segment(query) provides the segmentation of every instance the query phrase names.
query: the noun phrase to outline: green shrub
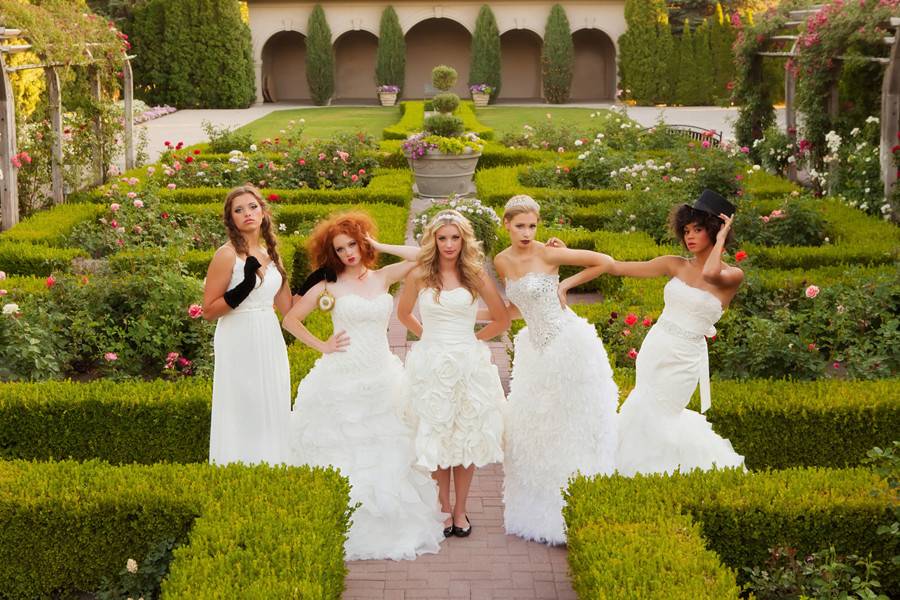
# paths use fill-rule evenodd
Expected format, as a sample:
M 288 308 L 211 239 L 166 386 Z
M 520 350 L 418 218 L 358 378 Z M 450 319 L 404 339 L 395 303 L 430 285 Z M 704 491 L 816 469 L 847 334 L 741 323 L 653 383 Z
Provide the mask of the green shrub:
M 573 478 L 564 494 L 567 503 L 563 511 L 569 538 L 569 559 L 575 590 L 584 598 L 695 598 L 696 589 L 678 593 L 687 575 L 679 568 L 683 561 L 693 561 L 693 579 L 720 586 L 712 597 L 737 597 L 734 588 L 724 582 L 725 572 L 712 557 L 699 558 L 704 547 L 716 553 L 720 561 L 731 570 L 764 563 L 773 545 L 789 544 L 805 555 L 832 544 L 841 553 L 854 553 L 884 561 L 883 583 L 888 594 L 897 593 L 900 567 L 890 562 L 898 546 L 895 539 L 875 533 L 879 526 L 893 522 L 892 499 L 884 482 L 867 469 L 831 470 L 812 468 L 747 474 L 737 470 L 694 472 L 688 475 L 660 476 Z M 674 593 L 667 589 L 652 593 L 659 579 L 677 586 Z M 653 548 L 668 548 L 674 551 L 651 554 Z M 624 545 L 620 536 L 610 534 L 621 530 L 627 541 Z M 691 550 L 684 554 L 673 552 L 678 548 Z M 613 555 L 615 560 L 597 562 Z M 607 587 L 595 588 L 598 582 Z
M 432 135 L 436 135 L 446 137 L 459 137 L 463 132 L 463 124 L 460 118 L 450 114 L 435 114 L 426 118 L 424 122 L 425 131 Z
M 665 5 L 657 0 L 627 0 L 625 4 L 625 18 L 627 25 L 626 32 L 619 38 L 620 58 L 618 62 L 621 88 L 629 90 L 628 97 L 635 100 L 640 105 L 652 104 L 659 94 L 661 87 L 668 87 L 668 82 L 656 74 L 664 72 L 668 54 L 658 52 L 658 23 L 666 13 Z M 665 28 L 665 32 L 671 36 L 669 29 Z
M 465 131 L 474 133 L 484 140 L 491 140 L 494 136 L 494 131 L 491 127 L 486 126 L 479 122 L 475 113 L 473 101 L 467 100 L 460 103 L 455 115 L 462 119 Z
M 375 82 L 377 86 L 384 85 L 396 85 L 402 88 L 405 80 L 406 47 L 404 35 L 395 9 L 389 5 L 382 12 L 379 29 L 378 44 L 376 53 Z
M 211 122 L 203 120 L 201 125 L 208 139 L 207 153 L 221 154 L 223 163 L 229 158 L 228 154 L 233 150 L 239 150 L 243 152 L 248 152 L 254 143 L 252 135 L 248 133 L 238 133 L 235 128 L 230 127 L 226 125 L 217 126 Z M 194 160 L 210 162 L 213 158 L 209 155 L 200 155 Z
M 329 102 L 334 92 L 334 79 L 335 59 L 331 31 L 321 5 L 317 3 L 311 12 L 307 22 L 306 47 L 306 76 L 312 99 L 316 105 L 324 105 Z
M 712 104 L 715 82 L 715 76 L 710 41 L 710 26 L 707 19 L 703 19 L 697 28 L 693 38 L 694 50 L 693 79 L 694 89 L 692 103 L 703 106 Z
M 131 41 L 138 50 L 133 64 L 136 94 L 151 106 L 167 104 L 183 108 L 244 108 L 255 100 L 255 79 L 249 27 L 241 20 L 238 3 L 215 0 L 188 0 L 174 3 L 167 0 L 151 0 L 136 6 L 130 29 Z
M 130 558 L 142 559 L 149 548 L 168 538 L 184 543 L 175 550 L 169 574 L 162 584 L 163 598 L 340 598 L 345 574 L 343 543 L 350 524 L 349 483 L 332 469 L 194 465 L 112 466 L 97 462 L 32 463 L 16 461 L 0 463 L 0 521 L 4 525 L 0 534 L 0 588 L 12 598 L 73 597 L 98 589 L 101 579 L 119 572 Z
M 490 7 L 485 4 L 480 9 L 475 25 L 471 46 L 471 58 L 468 85 L 487 84 L 492 88 L 491 96 L 494 100 L 498 96 L 501 88 L 501 42 L 498 28 L 494 14 Z
M 404 140 L 411 134 L 422 130 L 424 117 L 424 102 L 420 101 L 405 101 L 400 103 L 401 118 L 397 123 L 382 130 L 382 136 L 384 140 Z M 380 147 L 385 148 L 385 144 L 383 141 Z M 389 165 L 395 167 L 398 165 Z
M 445 65 L 438 65 L 432 69 L 432 85 L 438 90 L 446 92 L 450 90 L 456 84 L 458 77 L 457 71 L 452 67 Z
M 0 269 L 10 275 L 28 276 L 26 275 L 46 276 L 52 273 L 61 273 L 70 271 L 73 259 L 87 256 L 85 252 L 79 249 L 61 248 L 53 248 L 29 243 L 11 242 L 0 240 Z
M 0 241 L 15 242 L 25 242 L 56 247 L 65 247 L 69 235 L 74 227 L 83 222 L 91 220 L 97 217 L 103 212 L 103 208 L 95 205 L 77 204 L 61 204 L 34 214 L 0 235 Z
M 574 45 L 572 39 L 571 31 L 565 10 L 560 4 L 554 4 L 550 11 L 546 24 L 541 57 L 543 92 L 548 102 L 556 104 L 564 103 L 569 98 L 574 65 Z
M 436 94 L 432 100 L 432 105 L 437 112 L 444 113 L 453 113 L 459 105 L 461 99 L 456 94 L 446 93 Z M 425 124 L 426 130 L 430 130 L 428 126 L 428 119 L 426 119 Z M 459 125 L 462 125 L 461 120 Z
M 478 197 L 487 204 L 494 206 L 502 206 L 515 194 L 528 194 L 539 202 L 545 198 L 563 195 L 576 204 L 584 206 L 616 202 L 620 202 L 633 197 L 633 192 L 626 190 L 617 189 L 583 190 L 570 189 L 564 190 L 556 190 L 548 188 L 532 188 L 524 186 L 520 183 L 520 176 L 526 172 L 525 168 L 519 167 L 498 167 L 482 169 L 476 172 L 475 181 Z M 490 151 L 489 145 L 479 162 L 483 161 Z M 526 153 L 533 151 L 517 151 Z

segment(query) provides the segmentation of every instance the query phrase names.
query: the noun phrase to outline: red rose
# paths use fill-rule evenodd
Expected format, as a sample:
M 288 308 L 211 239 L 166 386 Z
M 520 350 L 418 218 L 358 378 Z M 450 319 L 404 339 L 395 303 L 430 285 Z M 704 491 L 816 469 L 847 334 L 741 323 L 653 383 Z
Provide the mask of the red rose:
M 653 322 L 651 318 L 646 316 L 642 322 L 643 327 L 649 327 L 651 326 Z
M 632 326 L 638 321 L 638 317 L 632 313 L 630 313 L 625 317 L 624 321 L 628 326 Z
M 267 196 L 267 200 L 271 202 L 276 202 L 281 199 L 279 195 L 274 193 L 271 193 Z
M 48 288 L 51 288 L 56 282 L 55 278 L 51 275 L 46 278 L 45 283 Z
M 188 156 L 184 158 L 185 163 L 187 163 L 189 164 L 193 162 L 194 160 L 195 159 L 191 156 Z
M 161 212 L 161 218 L 164 219 L 168 219 L 169 215 L 167 212 L 163 212 L 162 214 Z
M 815 351 L 817 348 L 815 343 L 809 343 L 807 347 L 809 351 Z
M 166 147 L 170 147 L 172 145 L 170 141 L 165 141 L 164 144 Z
M 735 255 L 735 259 L 737 262 L 741 262 L 746 259 L 748 255 L 745 251 L 741 250 L 739 250 Z
M 193 152 L 194 155 L 199 155 L 201 152 L 202 151 L 198 149 L 194 149 Z
M 635 348 L 630 348 L 627 354 L 627 356 L 632 360 L 636 359 L 638 354 Z

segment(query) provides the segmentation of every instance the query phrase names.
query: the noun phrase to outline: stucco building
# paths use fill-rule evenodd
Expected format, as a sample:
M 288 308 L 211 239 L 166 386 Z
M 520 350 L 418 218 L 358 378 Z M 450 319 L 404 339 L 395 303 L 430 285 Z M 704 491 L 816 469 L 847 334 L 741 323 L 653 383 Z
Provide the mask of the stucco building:
M 321 4 L 332 32 L 336 61 L 336 78 L 334 98 L 335 102 L 374 101 L 375 95 L 374 69 L 380 19 L 384 7 L 393 4 L 405 35 L 407 50 L 406 78 L 403 88 L 403 98 L 422 98 L 430 78 L 430 71 L 436 64 L 447 64 L 459 70 L 459 80 L 455 92 L 466 98 L 471 39 L 479 9 L 485 2 L 462 0 L 446 4 L 409 0 L 358 2 L 335 0 L 324 0 Z M 308 16 L 315 4 L 291 0 L 248 0 L 250 24 L 256 68 L 258 101 L 304 101 L 310 98 L 305 72 L 305 36 Z M 625 31 L 624 0 L 574 0 L 563 3 L 572 30 L 575 52 L 574 76 L 571 91 L 571 101 L 611 101 L 615 97 L 617 40 Z M 540 54 L 546 21 L 553 3 L 539 0 L 488 2 L 495 15 L 501 36 L 502 72 L 501 101 L 539 101 L 542 96 Z

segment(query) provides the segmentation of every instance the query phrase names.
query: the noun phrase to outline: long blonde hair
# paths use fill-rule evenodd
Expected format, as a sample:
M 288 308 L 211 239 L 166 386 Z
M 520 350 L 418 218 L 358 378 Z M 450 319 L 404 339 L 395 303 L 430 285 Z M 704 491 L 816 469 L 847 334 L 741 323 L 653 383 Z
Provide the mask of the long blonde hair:
M 249 194 L 254 197 L 262 209 L 263 217 L 261 224 L 261 234 L 266 246 L 268 256 L 274 263 L 282 278 L 283 282 L 289 283 L 278 249 L 278 244 L 272 223 L 272 217 L 267 203 L 263 198 L 259 189 L 251 185 L 244 185 L 233 188 L 227 195 L 223 208 L 223 219 L 230 242 L 237 252 L 249 256 L 249 249 L 244 238 L 233 221 L 231 212 L 234 199 L 244 194 Z
M 444 210 L 435 215 L 423 230 L 421 240 L 421 249 L 417 262 L 423 274 L 421 278 L 424 286 L 435 289 L 435 302 L 439 302 L 439 297 L 442 286 L 439 269 L 440 256 L 435 238 L 437 230 L 446 225 L 453 225 L 459 230 L 462 237 L 462 247 L 457 259 L 456 265 L 461 285 L 471 293 L 474 303 L 484 268 L 484 255 L 480 241 L 476 239 L 472 225 L 462 214 L 455 210 Z

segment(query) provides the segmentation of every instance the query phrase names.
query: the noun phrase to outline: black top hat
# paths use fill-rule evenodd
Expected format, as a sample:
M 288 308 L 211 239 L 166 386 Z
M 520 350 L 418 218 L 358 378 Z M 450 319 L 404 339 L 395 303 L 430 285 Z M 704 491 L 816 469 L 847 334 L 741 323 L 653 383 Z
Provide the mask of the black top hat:
M 691 208 L 718 216 L 722 214 L 732 217 L 736 211 L 736 207 L 722 196 L 714 191 L 708 189 L 704 189 Z M 684 206 L 690 206 L 688 203 Z

